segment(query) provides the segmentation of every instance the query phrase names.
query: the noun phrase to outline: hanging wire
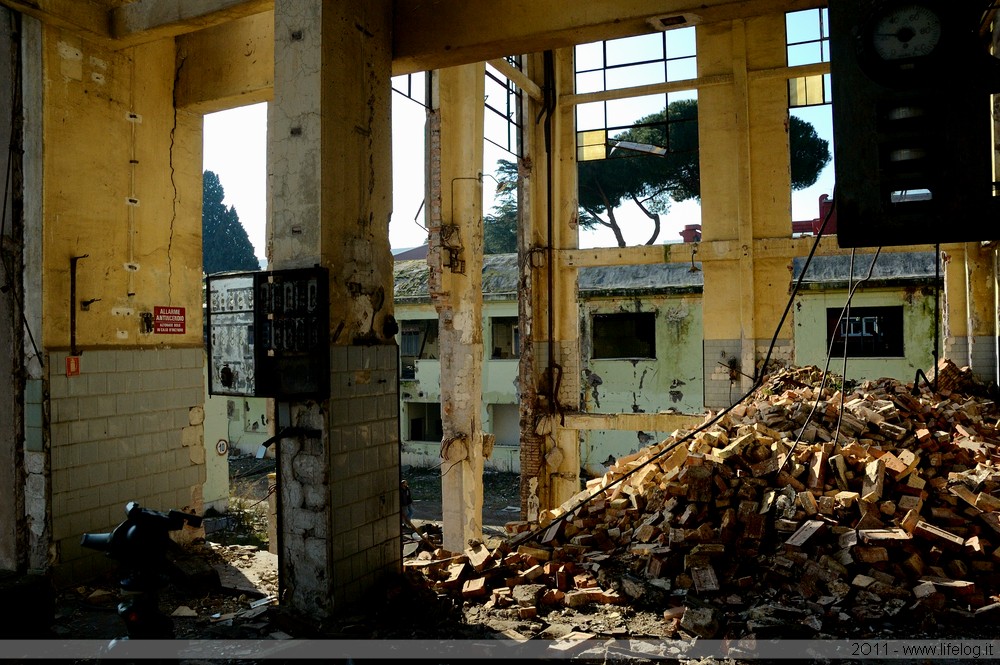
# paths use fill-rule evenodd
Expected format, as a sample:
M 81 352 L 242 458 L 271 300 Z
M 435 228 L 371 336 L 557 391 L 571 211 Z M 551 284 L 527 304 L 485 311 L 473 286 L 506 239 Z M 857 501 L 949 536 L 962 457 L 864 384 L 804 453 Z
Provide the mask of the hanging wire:
M 863 283 L 871 279 L 876 262 L 881 252 L 880 246 L 873 256 L 867 275 L 856 283 L 852 285 L 854 270 L 854 258 L 855 252 L 852 248 L 851 258 L 848 296 L 837 320 L 837 328 L 845 318 L 849 320 L 850 305 L 856 291 Z M 827 379 L 836 336 L 832 334 L 822 374 L 817 397 L 792 446 L 793 450 L 800 442 L 804 432 L 814 416 L 820 402 Z M 834 441 L 839 439 L 840 424 L 842 420 L 844 390 L 846 383 L 847 345 L 845 340 L 844 347 L 844 375 L 842 379 L 841 400 L 839 416 Z M 787 455 L 779 467 L 779 472 L 783 469 L 787 461 L 791 456 Z

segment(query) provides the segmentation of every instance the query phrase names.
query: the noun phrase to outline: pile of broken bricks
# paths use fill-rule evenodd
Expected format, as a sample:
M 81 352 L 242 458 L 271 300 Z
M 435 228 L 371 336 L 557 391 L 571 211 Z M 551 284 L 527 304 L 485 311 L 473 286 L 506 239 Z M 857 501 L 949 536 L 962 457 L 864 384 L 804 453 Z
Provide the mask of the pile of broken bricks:
M 828 386 L 819 391 L 821 373 L 815 366 L 782 370 L 746 400 L 692 432 L 676 431 L 670 438 L 614 462 L 603 476 L 588 481 L 581 493 L 554 510 L 544 511 L 538 523 L 514 522 L 507 524 L 508 538 L 492 549 L 479 544 L 461 553 L 426 551 L 404 563 L 436 591 L 498 608 L 511 608 L 521 620 L 558 608 L 627 603 L 663 611 L 664 634 L 711 638 L 796 631 L 806 634 L 846 634 L 862 623 L 901 615 L 976 617 L 1000 607 L 1000 439 L 997 408 L 967 370 L 943 359 L 935 372 L 937 390 L 887 379 L 865 383 L 845 394 Z

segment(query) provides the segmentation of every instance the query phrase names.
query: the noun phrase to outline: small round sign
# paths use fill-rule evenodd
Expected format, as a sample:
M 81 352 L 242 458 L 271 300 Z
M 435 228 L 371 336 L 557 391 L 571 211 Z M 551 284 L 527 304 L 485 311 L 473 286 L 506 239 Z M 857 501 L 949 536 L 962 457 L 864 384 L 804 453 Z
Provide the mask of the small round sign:
M 225 439 L 221 439 L 217 442 L 216 447 L 217 453 L 220 455 L 225 455 L 228 451 L 229 444 Z

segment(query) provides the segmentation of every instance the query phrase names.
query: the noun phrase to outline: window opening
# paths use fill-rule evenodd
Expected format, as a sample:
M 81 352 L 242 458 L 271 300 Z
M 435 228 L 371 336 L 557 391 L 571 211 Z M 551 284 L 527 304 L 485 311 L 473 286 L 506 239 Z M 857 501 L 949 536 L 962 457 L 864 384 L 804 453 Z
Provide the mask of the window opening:
M 848 318 L 840 320 L 841 308 L 827 308 L 827 339 L 828 345 L 832 342 L 833 355 L 843 355 L 846 349 L 848 357 L 904 357 L 903 324 L 903 306 L 889 306 L 887 307 L 852 307 Z
M 438 359 L 438 319 L 420 319 L 402 322 L 400 326 L 400 358 L 401 378 L 405 380 L 413 380 L 416 375 L 416 359 Z
M 638 36 L 579 45 L 575 49 L 575 73 L 576 93 L 582 94 L 694 79 L 697 75 L 695 28 L 690 27 Z M 653 116 L 660 113 L 662 122 L 671 119 L 666 111 L 673 102 L 698 98 L 695 90 L 682 91 L 599 101 L 579 104 L 576 109 L 576 124 L 578 135 L 578 161 L 608 158 L 618 144 L 615 139 L 628 140 L 629 131 L 640 133 L 654 147 L 668 149 L 669 132 L 661 130 L 658 137 L 641 132 L 639 127 L 655 124 Z
M 493 346 L 490 359 L 515 359 L 520 357 L 518 317 L 492 317 L 491 335 Z
M 592 321 L 593 359 L 656 359 L 655 328 L 655 315 L 651 312 L 639 312 L 637 313 L 616 313 L 594 314 Z
M 426 108 L 429 108 L 428 93 L 428 81 L 427 72 L 417 72 L 410 74 L 402 75 L 391 78 L 391 85 L 393 91 L 409 99 Z
M 700 224 L 700 167 L 698 154 L 697 97 L 697 52 L 694 26 L 643 35 L 575 46 L 575 92 L 583 98 L 575 107 L 580 212 L 581 246 L 653 244 L 679 240 L 667 230 Z
M 786 13 L 786 50 L 788 66 L 794 66 L 824 62 L 830 62 L 829 29 L 828 9 L 824 8 L 819 8 Z
M 788 78 L 788 88 L 790 161 L 792 180 L 792 234 L 817 233 L 831 207 L 834 182 L 831 78 L 829 73 L 816 73 Z M 828 9 L 820 8 L 786 13 L 786 54 L 788 67 L 794 67 L 821 64 L 830 62 Z M 834 212 L 824 231 L 828 235 L 836 234 L 836 221 Z
M 407 402 L 407 424 L 410 441 L 440 441 L 443 436 L 440 403 Z

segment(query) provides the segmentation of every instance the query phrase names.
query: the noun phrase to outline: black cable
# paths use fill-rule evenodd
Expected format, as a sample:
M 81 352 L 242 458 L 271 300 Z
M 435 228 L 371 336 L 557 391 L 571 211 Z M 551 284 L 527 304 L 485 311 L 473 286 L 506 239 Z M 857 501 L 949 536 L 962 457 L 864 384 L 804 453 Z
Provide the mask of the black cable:
M 840 403 L 838 412 L 837 425 L 834 434 L 833 440 L 835 444 L 839 441 L 843 417 L 847 379 L 848 350 L 849 346 L 850 326 L 850 308 L 853 295 L 853 288 L 844 308 L 844 318 L 847 328 L 847 334 L 844 339 L 843 346 L 843 358 L 842 381 L 840 393 Z M 849 277 L 849 286 L 853 280 L 854 270 L 855 251 L 852 247 Z M 870 269 L 869 277 L 874 266 L 876 255 L 873 259 Z
M 818 391 L 818 395 L 792 446 L 792 451 L 799 444 L 807 426 L 811 421 L 821 400 L 827 379 L 836 336 L 834 333 L 831 337 Z M 848 297 L 837 319 L 837 328 L 845 318 L 849 318 L 849 311 L 851 302 L 858 287 L 863 283 L 871 279 L 875 264 L 883 248 L 879 247 L 874 255 L 867 275 L 852 286 L 853 276 L 854 249 L 852 249 Z M 840 423 L 842 419 L 843 407 L 843 398 L 846 381 L 846 358 L 845 356 L 845 374 L 842 378 L 842 382 L 840 416 L 838 420 L 837 434 L 834 438 L 835 443 L 839 437 Z M 788 455 L 779 467 L 779 472 L 783 469 L 790 455 Z M 846 340 L 844 343 L 846 356 Z
M 12 77 L 10 131 L 7 165 L 5 177 L 2 208 L 0 208 L 0 262 L 3 266 L 6 279 L 6 283 L 0 292 L 8 292 L 14 284 L 13 270 L 7 261 L 3 248 L 3 243 L 6 231 L 6 217 L 8 196 L 11 183 L 11 172 L 13 159 L 16 154 L 24 154 L 15 143 L 15 132 L 18 128 L 17 114 L 20 107 L 19 98 L 21 80 L 19 67 L 14 66 Z M 22 301 L 19 308 L 23 325 L 35 355 L 40 367 L 44 367 L 45 363 L 34 337 L 25 312 L 22 295 Z M 19 40 L 15 38 L 13 42 L 15 52 L 13 56 L 15 63 L 20 63 L 20 51 Z M 20 32 L 20 15 L 15 13 L 15 18 L 17 22 L 16 31 Z M 15 293 L 19 290 L 15 288 Z

